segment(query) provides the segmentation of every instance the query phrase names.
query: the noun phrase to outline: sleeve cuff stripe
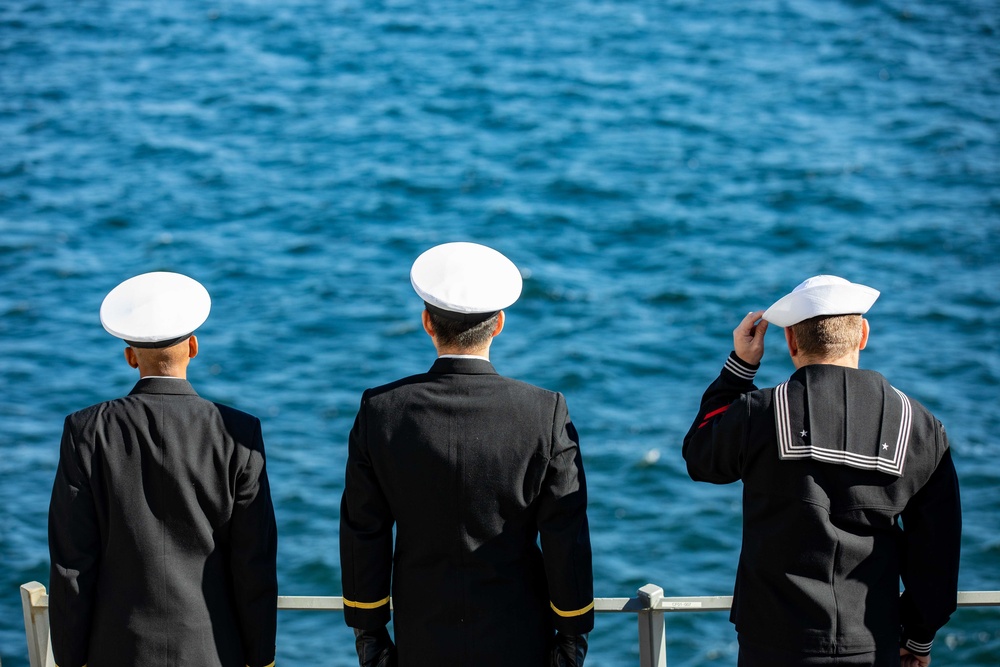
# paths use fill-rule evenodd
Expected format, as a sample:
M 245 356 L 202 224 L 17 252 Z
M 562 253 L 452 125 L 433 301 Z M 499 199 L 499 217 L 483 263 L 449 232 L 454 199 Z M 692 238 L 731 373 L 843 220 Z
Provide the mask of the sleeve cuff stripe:
M 275 667 L 275 661 L 272 661 L 272 662 L 264 666 L 265 667 Z M 249 667 L 249 665 L 245 666 L 248 667 Z M 86 667 L 85 665 L 84 667 Z
M 374 609 L 390 603 L 390 596 L 376 602 L 358 602 L 349 600 L 345 597 L 343 599 L 343 603 L 346 607 L 350 607 L 360 609 Z
M 596 603 L 593 601 L 588 605 L 581 609 L 570 611 L 565 611 L 558 609 L 550 600 L 550 605 L 553 611 L 558 615 L 565 618 L 580 616 L 592 610 Z
M 925 654 L 930 652 L 933 642 L 922 643 L 911 640 L 907 640 L 905 644 L 905 648 L 911 651 L 918 653 Z
M 749 368 L 731 357 L 725 363 L 724 368 L 740 378 L 749 380 L 753 380 L 756 374 L 756 369 Z

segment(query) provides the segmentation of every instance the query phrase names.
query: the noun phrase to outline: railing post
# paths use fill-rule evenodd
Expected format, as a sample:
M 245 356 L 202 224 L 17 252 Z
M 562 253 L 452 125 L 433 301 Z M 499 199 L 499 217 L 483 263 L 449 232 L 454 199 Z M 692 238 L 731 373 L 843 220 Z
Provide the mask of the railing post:
M 667 661 L 665 637 L 664 612 L 657 608 L 663 596 L 663 588 L 650 583 L 645 585 L 639 589 L 637 594 L 641 605 L 643 609 L 638 612 L 640 667 L 667 667 Z
M 20 587 L 23 613 L 30 667 L 53 667 L 54 663 L 49 638 L 49 627 L 47 607 L 40 605 L 41 600 L 46 596 L 46 589 L 42 584 L 32 581 Z

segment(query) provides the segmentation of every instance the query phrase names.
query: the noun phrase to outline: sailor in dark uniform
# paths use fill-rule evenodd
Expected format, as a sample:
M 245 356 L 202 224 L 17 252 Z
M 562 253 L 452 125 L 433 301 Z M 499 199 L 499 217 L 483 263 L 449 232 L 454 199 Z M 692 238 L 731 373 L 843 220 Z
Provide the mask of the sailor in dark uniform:
M 126 341 L 125 358 L 141 377 L 128 396 L 89 407 L 66 417 L 49 512 L 50 581 L 49 612 L 53 657 L 60 667 L 150 666 L 257 667 L 274 664 L 276 619 L 276 531 L 259 420 L 251 415 L 200 398 L 186 379 L 187 362 L 199 352 L 194 332 L 209 316 L 210 297 L 202 285 L 181 274 L 157 272 L 137 276 L 116 287 L 102 302 L 101 319 L 106 331 Z
M 858 369 L 859 354 L 868 341 L 869 325 L 863 317 L 880 293 L 834 276 L 817 276 L 804 282 L 766 311 L 750 312 L 734 331 L 734 351 L 704 395 L 698 414 L 684 441 L 683 453 L 692 479 L 721 484 L 743 479 L 743 540 L 731 616 L 740 640 L 739 665 L 929 665 L 932 639 L 956 608 L 961 522 L 958 483 L 944 427 L 924 407 L 889 384 L 878 372 Z M 776 388 L 758 390 L 752 383 L 763 354 L 767 322 L 782 326 L 796 372 Z
M 593 588 L 585 476 L 577 437 L 563 395 L 500 376 L 488 360 L 490 342 L 504 328 L 504 309 L 519 297 L 522 279 L 515 265 L 495 250 L 472 243 L 451 243 L 429 249 L 414 262 L 410 281 L 426 307 L 421 320 L 439 355 L 429 372 L 365 391 L 350 438 L 340 525 L 340 543 L 345 619 L 355 630 L 360 665 L 417 666 L 536 667 L 551 665 L 582 666 L 593 621 Z M 390 593 L 394 612 L 395 647 L 385 626 L 390 619 Z

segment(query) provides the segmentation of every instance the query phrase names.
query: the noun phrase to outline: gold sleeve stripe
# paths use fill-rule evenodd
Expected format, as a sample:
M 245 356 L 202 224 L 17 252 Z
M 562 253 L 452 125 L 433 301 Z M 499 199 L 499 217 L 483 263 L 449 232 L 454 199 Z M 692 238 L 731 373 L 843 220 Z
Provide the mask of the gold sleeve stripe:
M 361 609 L 374 609 L 389 603 L 390 596 L 376 602 L 358 602 L 349 600 L 345 597 L 343 600 L 344 606 Z
M 275 661 L 273 661 L 267 665 L 263 666 L 266 667 L 275 667 Z M 248 667 L 249 667 L 249 665 L 245 666 Z M 84 667 L 86 667 L 85 665 Z
M 574 617 L 582 615 L 588 612 L 594 608 L 596 602 L 592 601 L 589 605 L 577 610 L 565 611 L 559 609 L 550 601 L 550 605 L 553 611 L 558 615 L 562 617 Z

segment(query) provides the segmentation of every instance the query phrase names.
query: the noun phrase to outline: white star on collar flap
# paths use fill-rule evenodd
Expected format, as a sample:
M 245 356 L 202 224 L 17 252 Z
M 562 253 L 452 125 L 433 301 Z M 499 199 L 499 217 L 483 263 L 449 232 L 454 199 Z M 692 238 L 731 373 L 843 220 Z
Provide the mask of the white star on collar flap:
M 787 327 L 817 316 L 830 315 L 863 314 L 867 312 L 881 293 L 877 290 L 867 286 L 850 282 L 840 277 L 829 275 L 820 275 L 809 278 L 798 285 L 794 290 L 777 301 L 764 312 L 763 319 L 778 326 Z
M 136 347 L 164 347 L 177 343 L 191 335 L 208 317 L 212 302 L 207 291 L 199 282 L 182 274 L 167 272 L 152 272 L 139 275 L 122 282 L 107 295 L 101 305 L 100 314 L 101 323 L 109 333 Z
M 411 283 L 415 291 L 431 309 L 445 315 L 454 315 L 461 319 L 465 316 L 491 315 L 513 304 L 519 298 L 522 288 L 522 278 L 516 266 L 500 252 L 483 245 L 467 242 L 453 242 L 432 247 L 423 253 L 415 260 L 410 273 Z

